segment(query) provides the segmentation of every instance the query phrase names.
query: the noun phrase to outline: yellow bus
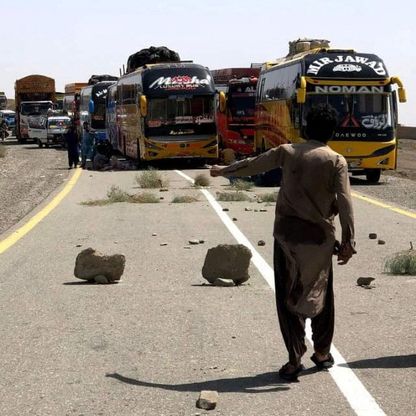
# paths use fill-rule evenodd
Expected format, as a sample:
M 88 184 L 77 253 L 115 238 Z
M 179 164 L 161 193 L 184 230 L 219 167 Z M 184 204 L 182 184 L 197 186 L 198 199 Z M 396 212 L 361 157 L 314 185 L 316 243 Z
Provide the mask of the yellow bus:
M 176 63 L 161 63 L 145 65 L 121 77 L 118 82 L 114 97 L 116 108 L 115 128 L 118 132 L 118 150 L 126 156 L 135 159 L 139 162 L 175 158 L 198 158 L 202 160 L 217 159 L 218 155 L 218 140 L 215 119 L 215 89 L 212 76 L 207 68 L 190 62 L 180 62 Z
M 397 159 L 397 139 L 398 113 L 397 94 L 400 102 L 406 102 L 405 91 L 399 78 L 389 76 L 383 61 L 374 54 L 360 53 L 350 50 L 332 49 L 320 46 L 319 41 L 308 42 L 302 41 L 291 45 L 292 52 L 286 57 L 264 65 L 259 78 L 256 96 L 256 130 L 255 141 L 256 151 L 260 152 L 283 143 L 294 142 L 303 140 L 306 115 L 312 106 L 322 103 L 329 103 L 338 113 L 338 125 L 329 146 L 345 157 L 353 174 L 364 174 L 369 182 L 378 183 L 382 169 L 396 169 Z

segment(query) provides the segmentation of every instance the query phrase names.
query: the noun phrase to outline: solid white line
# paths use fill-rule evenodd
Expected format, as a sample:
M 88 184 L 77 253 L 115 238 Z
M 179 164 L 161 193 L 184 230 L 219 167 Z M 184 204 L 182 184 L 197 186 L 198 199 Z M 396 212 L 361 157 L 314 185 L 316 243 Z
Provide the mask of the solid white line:
M 349 403 L 351 407 L 358 416 L 385 416 L 385 414 L 346 362 L 336 347 L 332 343 L 331 352 L 334 358 L 335 364 L 329 371 L 336 384 Z M 201 189 L 202 192 L 229 231 L 234 237 L 238 243 L 246 245 L 253 253 L 252 261 L 271 288 L 275 292 L 274 277 L 274 270 L 262 257 L 235 224 L 222 209 L 221 205 L 217 202 L 211 193 L 205 189 Z M 306 337 L 312 345 L 312 334 L 309 319 L 306 326 Z M 179 170 L 175 170 L 175 172 L 193 184 L 194 180 Z

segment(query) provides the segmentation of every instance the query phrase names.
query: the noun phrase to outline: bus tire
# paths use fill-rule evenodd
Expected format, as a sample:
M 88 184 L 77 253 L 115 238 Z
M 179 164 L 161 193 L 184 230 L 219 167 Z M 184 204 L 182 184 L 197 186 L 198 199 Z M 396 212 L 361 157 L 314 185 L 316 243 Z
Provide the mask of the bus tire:
M 41 140 L 39 138 L 38 141 L 38 146 L 39 148 L 43 148 L 43 144 Z
M 381 169 L 367 169 L 365 173 L 366 174 L 366 178 L 369 183 L 374 183 L 372 184 L 378 183 L 381 175 Z

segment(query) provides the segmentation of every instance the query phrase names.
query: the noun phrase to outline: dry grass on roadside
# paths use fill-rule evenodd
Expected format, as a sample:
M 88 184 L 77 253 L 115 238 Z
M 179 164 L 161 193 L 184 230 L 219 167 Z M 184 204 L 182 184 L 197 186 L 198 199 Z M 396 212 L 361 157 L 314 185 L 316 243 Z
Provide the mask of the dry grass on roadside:
M 194 186 L 197 187 L 206 187 L 210 185 L 210 179 L 207 175 L 203 174 L 199 174 L 195 177 L 194 182 Z
M 169 186 L 169 182 L 167 178 L 162 175 L 161 173 L 154 169 L 150 169 L 136 175 L 136 181 L 141 188 L 149 189 L 162 188 L 166 188 Z
M 232 188 L 238 191 L 247 191 L 251 190 L 254 186 L 255 185 L 251 182 L 242 179 L 238 179 L 234 181 L 229 185 L 232 187 Z
M 260 202 L 272 203 L 277 201 L 277 193 L 271 192 L 273 193 L 269 193 L 258 195 L 257 200 Z
M 190 195 L 186 195 L 182 196 L 175 196 L 172 201 L 172 203 L 189 203 L 198 202 L 198 198 Z
M 4 158 L 5 157 L 7 152 L 7 148 L 3 145 L 0 145 L 0 158 Z
M 160 198 L 154 194 L 153 194 L 149 192 L 144 192 L 142 193 L 136 194 L 132 196 L 131 195 L 131 200 L 128 202 L 137 203 L 158 203 L 160 202 Z
M 155 195 L 149 192 L 144 192 L 139 194 L 131 195 L 125 191 L 116 186 L 111 186 L 110 190 L 107 193 L 107 199 L 90 200 L 81 202 L 81 205 L 88 206 L 103 206 L 115 203 L 127 202 L 130 203 L 159 203 L 160 199 Z
M 402 251 L 393 255 L 393 256 L 386 261 L 385 266 L 385 271 L 390 274 L 399 275 L 416 275 L 416 250 L 410 249 L 411 250 Z
M 224 201 L 228 202 L 229 201 L 251 201 L 251 198 L 247 195 L 242 192 L 238 191 L 234 191 L 236 192 L 218 192 L 217 195 L 217 200 L 220 201 Z

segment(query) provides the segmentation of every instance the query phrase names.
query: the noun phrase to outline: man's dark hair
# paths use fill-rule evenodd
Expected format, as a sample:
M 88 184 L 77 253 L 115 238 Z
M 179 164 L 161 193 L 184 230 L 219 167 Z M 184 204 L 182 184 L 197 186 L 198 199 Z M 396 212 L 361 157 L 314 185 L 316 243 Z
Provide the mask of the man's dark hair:
M 306 117 L 306 135 L 308 140 L 314 140 L 326 143 L 332 138 L 335 128 L 337 125 L 337 114 L 333 107 L 327 104 L 320 104 L 311 108 Z

